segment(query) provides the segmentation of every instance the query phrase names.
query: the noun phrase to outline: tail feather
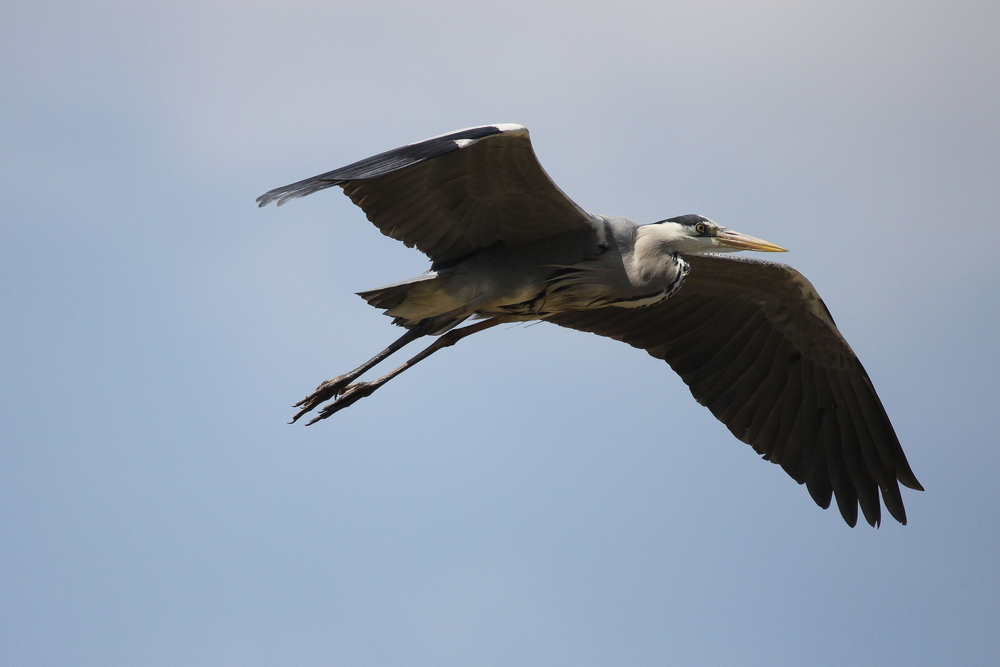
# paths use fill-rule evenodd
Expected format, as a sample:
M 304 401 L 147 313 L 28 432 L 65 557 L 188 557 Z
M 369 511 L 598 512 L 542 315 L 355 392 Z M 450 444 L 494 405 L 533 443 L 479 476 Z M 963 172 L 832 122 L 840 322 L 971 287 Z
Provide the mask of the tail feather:
M 450 295 L 443 288 L 448 276 L 436 271 L 431 271 L 421 276 L 397 283 L 357 293 L 372 306 L 384 310 L 386 315 L 393 317 L 393 324 L 409 329 L 422 323 L 433 321 L 426 333 L 433 335 L 443 333 L 469 317 L 472 312 L 466 304 Z
M 420 276 L 397 283 L 356 293 L 370 305 L 380 309 L 387 310 L 399 306 L 407 298 L 409 291 L 417 284 L 436 279 L 438 276 L 434 271 Z

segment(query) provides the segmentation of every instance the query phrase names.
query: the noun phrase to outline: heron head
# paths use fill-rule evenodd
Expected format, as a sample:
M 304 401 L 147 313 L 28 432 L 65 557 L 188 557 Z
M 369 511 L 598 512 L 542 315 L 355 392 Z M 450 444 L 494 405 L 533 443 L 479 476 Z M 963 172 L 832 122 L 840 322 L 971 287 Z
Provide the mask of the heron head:
M 775 244 L 728 229 L 703 216 L 694 214 L 686 214 L 652 224 L 661 226 L 673 251 L 691 254 L 733 252 L 745 250 L 751 250 L 767 252 L 786 252 L 787 250 Z

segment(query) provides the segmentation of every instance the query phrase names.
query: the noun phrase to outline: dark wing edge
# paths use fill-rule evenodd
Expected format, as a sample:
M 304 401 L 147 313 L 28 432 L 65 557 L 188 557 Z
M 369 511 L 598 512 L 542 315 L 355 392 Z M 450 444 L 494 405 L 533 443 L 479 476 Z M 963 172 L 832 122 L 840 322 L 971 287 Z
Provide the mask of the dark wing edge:
M 463 129 L 397 148 L 360 160 L 344 167 L 268 191 L 256 199 L 259 207 L 263 207 L 276 200 L 279 207 L 291 200 L 306 196 L 330 187 L 340 185 L 351 180 L 371 178 L 391 173 L 449 153 L 470 145 L 483 138 L 502 133 L 528 133 L 523 126 L 512 124 L 497 124 Z
M 516 245 L 537 242 L 563 233 L 590 233 L 603 231 L 603 220 L 579 207 L 550 179 L 536 158 L 527 129 L 520 125 L 502 124 L 465 129 L 398 148 L 321 175 L 269 191 L 257 199 L 260 206 L 276 200 L 280 204 L 339 184 L 347 195 L 384 234 L 426 253 L 439 268 L 497 243 Z
M 555 324 L 620 340 L 668 362 L 688 386 L 694 398 L 765 459 L 779 465 L 797 482 L 805 485 L 816 503 L 825 510 L 834 496 L 845 522 L 856 525 L 859 504 L 867 522 L 876 528 L 882 520 L 878 494 L 889 513 L 905 526 L 906 516 L 898 484 L 923 491 L 912 472 L 884 408 L 865 369 L 841 335 L 811 283 L 796 270 L 785 265 L 749 259 L 714 256 L 684 256 L 692 268 L 678 294 L 657 305 L 636 309 L 610 308 L 559 314 L 545 319 Z

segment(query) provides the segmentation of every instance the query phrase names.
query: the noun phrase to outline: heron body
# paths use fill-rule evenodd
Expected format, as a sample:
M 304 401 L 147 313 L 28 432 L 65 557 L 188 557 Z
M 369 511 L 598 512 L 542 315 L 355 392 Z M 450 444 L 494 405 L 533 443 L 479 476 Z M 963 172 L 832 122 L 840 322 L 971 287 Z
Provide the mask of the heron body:
M 310 423 L 317 422 L 356 402 L 424 358 L 466 336 L 504 322 L 540 320 L 621 340 L 669 363 L 701 402 L 740 439 L 804 484 L 819 506 L 828 507 L 833 496 L 847 524 L 856 525 L 858 506 L 873 527 L 881 521 L 880 497 L 894 519 L 907 522 L 898 483 L 920 490 L 873 385 L 811 283 L 793 268 L 777 263 L 720 255 L 739 250 L 781 252 L 780 246 L 729 230 L 702 216 L 688 214 L 641 226 L 620 216 L 591 214 L 578 206 L 549 179 L 535 157 L 526 128 L 508 124 L 470 128 L 392 150 L 264 194 L 257 200 L 262 207 L 275 199 L 279 203 L 338 185 L 383 233 L 425 253 L 432 261 L 430 272 L 414 279 L 359 293 L 370 304 L 383 310 L 408 331 L 382 352 L 349 373 L 325 382 L 301 402 L 294 420 L 331 400 Z M 439 335 L 433 345 L 374 382 L 358 382 L 358 377 L 407 344 L 425 335 Z M 478 322 L 456 328 L 471 317 Z
M 563 312 L 609 306 L 632 308 L 658 303 L 673 294 L 682 284 L 690 266 L 679 254 L 662 250 L 670 243 L 667 222 L 640 227 L 628 219 L 611 216 L 594 216 L 593 229 L 521 246 L 498 245 L 478 252 L 459 262 L 404 283 L 360 293 L 373 306 L 383 308 L 402 325 L 410 327 L 425 319 L 457 311 L 462 320 L 470 314 L 510 321 L 540 319 Z

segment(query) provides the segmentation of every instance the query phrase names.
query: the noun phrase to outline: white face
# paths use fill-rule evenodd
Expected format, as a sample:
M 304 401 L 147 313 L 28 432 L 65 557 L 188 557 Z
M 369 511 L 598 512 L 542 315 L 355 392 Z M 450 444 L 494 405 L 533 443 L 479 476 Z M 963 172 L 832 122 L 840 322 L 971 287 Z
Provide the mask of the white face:
M 727 247 L 720 244 L 716 235 L 723 228 L 708 219 L 692 225 L 666 221 L 640 227 L 639 234 L 667 245 L 670 251 L 689 254 L 696 254 L 712 252 L 736 252 L 739 248 Z
M 677 222 L 665 221 L 640 227 L 639 233 L 642 238 L 661 243 L 671 252 L 691 254 L 735 252 L 745 250 L 752 250 L 768 252 L 782 252 L 786 250 L 772 243 L 727 229 L 708 219 L 699 216 L 686 224 Z

